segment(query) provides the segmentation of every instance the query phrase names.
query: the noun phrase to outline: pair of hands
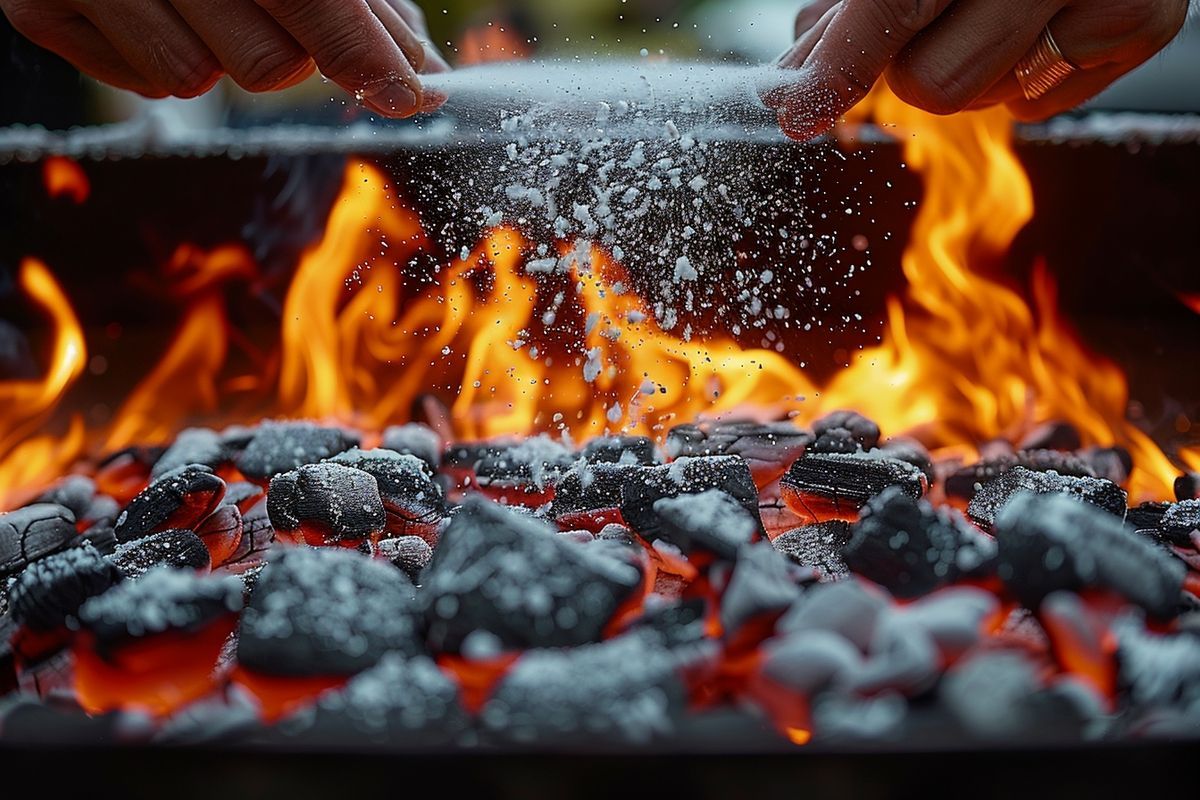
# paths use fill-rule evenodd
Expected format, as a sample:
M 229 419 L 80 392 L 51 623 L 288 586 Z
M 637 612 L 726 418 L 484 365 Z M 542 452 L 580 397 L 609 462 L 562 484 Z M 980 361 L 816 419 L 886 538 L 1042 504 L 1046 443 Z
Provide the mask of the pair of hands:
M 787 73 L 764 99 L 777 110 L 785 132 L 802 140 L 824 132 L 883 77 L 902 100 L 938 114 L 1005 103 L 1021 119 L 1044 118 L 1079 104 L 1158 52 L 1178 33 L 1187 16 L 1188 0 L 808 0 L 796 21 L 796 43 L 778 63 Z M 410 0 L 0 0 L 0 6 L 18 31 L 100 80 L 153 97 L 199 95 L 226 73 L 249 91 L 269 91 L 295 85 L 317 69 L 382 115 L 405 116 L 434 107 L 443 99 L 425 94 L 416 73 L 448 68 L 428 38 L 422 13 Z M 1048 25 L 1065 56 L 1078 68 L 1065 82 L 1037 100 L 1025 100 L 1013 70 Z
M 152 97 L 193 97 L 205 93 L 226 73 L 247 91 L 260 92 L 287 88 L 304 80 L 317 70 L 377 112 L 389 116 L 406 116 L 437 104 L 439 98 L 425 96 L 417 72 L 446 70 L 447 66 L 429 40 L 423 13 L 409 0 L 0 0 L 0 7 L 17 30 L 36 43 L 64 57 L 83 72 L 112 85 Z

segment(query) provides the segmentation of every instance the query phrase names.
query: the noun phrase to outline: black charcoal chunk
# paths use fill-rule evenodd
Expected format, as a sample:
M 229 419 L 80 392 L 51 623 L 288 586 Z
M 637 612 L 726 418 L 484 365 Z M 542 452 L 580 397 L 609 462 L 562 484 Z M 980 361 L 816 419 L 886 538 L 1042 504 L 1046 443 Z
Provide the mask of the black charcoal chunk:
M 122 578 L 120 571 L 89 544 L 73 547 L 34 562 L 19 575 L 10 590 L 11 612 L 15 621 L 36 630 L 48 631 L 59 627 L 76 614 L 84 602 L 105 592 Z
M 814 585 L 802 597 L 780 620 L 777 629 L 784 632 L 819 630 L 835 632 L 865 652 L 869 647 L 881 616 L 889 604 L 882 591 L 869 589 L 856 580 Z
M 113 523 L 108 521 L 101 521 L 91 526 L 81 534 L 81 540 L 90 543 L 101 555 L 110 555 L 114 553 L 118 544 L 116 537 Z
M 400 570 L 342 548 L 279 548 L 259 577 L 241 621 L 237 658 L 242 666 L 265 675 L 298 677 L 355 674 L 374 665 L 389 650 L 412 657 L 423 651 L 418 636 L 414 586 Z
M 1043 450 L 1076 451 L 1082 447 L 1082 441 L 1078 430 L 1070 423 L 1059 421 L 1053 421 L 1041 424 L 1027 434 L 1017 445 L 1017 450 Z
M 1083 478 L 1097 478 L 1092 463 L 1074 454 L 1051 450 L 1032 450 L 1013 453 L 1007 453 L 988 458 L 959 469 L 947 477 L 945 482 L 946 492 L 951 496 L 969 500 L 974 497 L 979 487 L 996 479 L 1013 469 L 1019 467 L 1036 472 L 1054 472 L 1059 475 Z
M 472 496 L 452 519 L 423 575 L 422 605 L 432 646 L 439 651 L 458 652 L 467 636 L 478 629 L 492 633 L 506 649 L 571 646 L 598 640 L 617 608 L 640 585 L 641 575 L 635 567 L 614 559 L 590 546 L 582 547 L 558 537 L 553 528 L 541 521 Z
M 686 555 L 696 552 L 707 553 L 731 562 L 736 556 L 740 547 L 752 541 L 760 531 L 760 524 L 756 512 L 752 513 L 730 495 L 718 490 L 709 490 L 696 494 L 687 494 L 659 499 L 652 506 L 655 517 L 655 525 L 641 534 L 651 541 L 661 539 L 673 545 Z
M 418 422 L 402 425 L 388 427 L 383 433 L 381 445 L 384 449 L 417 457 L 434 471 L 441 463 L 442 445 L 440 436 L 431 428 Z
M 1167 511 L 1171 508 L 1172 504 L 1159 502 L 1146 502 L 1127 510 L 1125 520 L 1126 524 L 1135 530 L 1148 534 L 1157 534 L 1162 526 L 1162 520 Z
M 397 453 L 389 450 L 377 450 L 365 451 L 355 448 L 336 456 L 328 461 L 367 472 L 375 478 L 386 515 L 388 531 L 395 535 L 402 535 L 432 532 L 444 518 L 447 510 L 442 493 L 425 464 L 416 456 Z
M 675 651 L 666 647 L 652 631 L 639 631 L 603 642 L 565 650 L 534 650 L 523 655 L 500 682 L 479 715 L 483 730 L 501 742 L 555 747 L 594 746 L 601 744 L 644 744 L 669 737 L 677 727 L 686 705 L 686 690 L 681 673 L 683 658 Z
M 261 482 L 306 465 L 315 464 L 357 445 L 357 438 L 338 428 L 324 427 L 302 422 L 266 422 L 261 425 L 236 461 L 238 468 L 247 478 Z
M 661 463 L 654 441 L 648 437 L 636 436 L 605 436 L 596 438 L 588 442 L 582 453 L 587 462 L 594 464 L 601 463 L 634 464 L 646 466 L 653 466 Z
M 819 443 L 824 436 L 832 434 L 840 438 L 842 433 L 848 435 L 851 441 L 855 442 L 861 450 L 868 451 L 873 449 L 878 445 L 881 433 L 877 424 L 855 411 L 834 411 L 813 423 L 813 431 Z
M 573 451 L 560 442 L 544 435 L 523 439 L 518 443 L 483 452 L 473 463 L 474 474 L 480 486 L 505 488 L 512 487 L 541 491 L 557 483 L 562 474 L 569 470 L 577 459 Z
M 841 553 L 850 570 L 885 587 L 896 597 L 906 599 L 922 596 L 963 577 L 984 574 L 990 567 L 996 556 L 996 543 L 969 524 L 956 510 L 935 507 L 926 501 L 914 499 L 898 487 L 892 487 L 870 500 L 862 510 L 860 518 L 853 526 L 851 538 Z
M 909 463 L 880 455 L 876 452 L 848 454 L 836 453 L 809 453 L 795 461 L 780 481 L 783 497 L 788 506 L 809 523 L 841 519 L 853 521 L 867 501 L 890 487 L 896 487 L 915 500 L 925 493 L 927 482 L 922 471 Z
M 863 451 L 862 445 L 850 431 L 842 428 L 832 428 L 820 434 L 807 449 L 812 453 L 854 453 Z
M 761 674 L 772 682 L 806 697 L 814 697 L 828 690 L 844 689 L 852 683 L 862 667 L 863 658 L 860 649 L 836 631 L 820 628 L 814 628 L 785 633 L 767 641 L 762 648 Z
M 706 638 L 708 602 L 703 598 L 693 598 L 677 602 L 647 603 L 642 615 L 631 623 L 630 630 L 649 629 L 659 636 L 668 647 L 697 643 Z
M 793 578 L 789 562 L 766 541 L 744 546 L 739 550 L 730 580 L 721 599 L 720 619 L 726 639 L 732 639 L 748 623 L 762 618 L 772 622 L 796 602 L 801 593 Z
M 668 435 L 666 450 L 671 457 L 739 456 L 747 462 L 756 485 L 763 486 L 775 480 L 813 441 L 813 435 L 788 422 L 763 423 L 751 422 L 725 421 L 721 422 L 682 425 L 672 429 Z
M 225 494 L 222 503 L 236 505 L 241 511 L 246 511 L 265 496 L 265 490 L 256 484 L 246 481 L 235 481 L 227 485 Z
M 1117 639 L 1118 683 L 1133 704 L 1140 707 L 1186 707 L 1200 702 L 1200 637 L 1192 633 L 1160 634 L 1148 631 L 1142 621 L 1133 615 L 1124 615 L 1112 626 Z
M 242 515 L 242 535 L 237 548 L 227 561 L 226 565 L 249 566 L 261 561 L 275 540 L 275 533 L 268 516 L 265 502 L 260 502 Z
M 217 432 L 204 428 L 189 428 L 180 432 L 172 443 L 154 465 L 151 473 L 152 477 L 157 478 L 167 473 L 192 464 L 204 465 L 214 470 L 229 460 L 229 454 L 221 437 Z
M 75 475 L 64 479 L 37 498 L 36 503 L 49 503 L 61 505 L 69 509 L 77 521 L 92 518 L 88 516 L 96 493 L 95 483 L 87 476 Z
M 205 465 L 191 464 L 166 473 L 155 479 L 133 499 L 117 519 L 114 528 L 118 541 L 127 542 L 162 530 L 183 528 L 194 529 L 219 505 L 225 493 L 225 483 Z
M 1176 478 L 1174 482 L 1174 490 L 1176 499 L 1180 501 L 1198 499 L 1200 499 L 1200 473 L 1190 472 Z
M 1185 547 L 1192 546 L 1191 533 L 1200 530 L 1200 500 L 1183 500 L 1169 506 L 1164 512 L 1158 525 L 1154 526 L 1162 538 L 1170 543 Z
M 734 499 L 754 520 L 758 534 L 764 534 L 758 511 L 758 492 L 746 461 L 738 456 L 713 456 L 709 457 L 682 457 L 671 463 L 628 476 L 621 489 L 621 515 L 627 525 L 644 538 L 651 541 L 661 538 L 665 535 L 664 524 L 654 507 L 658 501 L 683 495 L 695 496 L 715 489 Z
M 329 542 L 364 538 L 384 529 L 387 519 L 376 479 L 367 472 L 337 463 L 306 464 L 295 470 L 277 475 L 271 480 L 267 501 L 267 510 L 273 529 L 284 532 L 309 531 Z
M 551 516 L 561 524 L 566 524 L 572 527 L 597 519 L 602 512 L 606 515 L 600 524 L 613 523 L 621 505 L 622 488 L 626 483 L 638 480 L 649 480 L 652 469 L 637 465 L 580 463 L 564 474 L 557 484 L 551 507 Z
M 995 527 L 999 550 L 997 572 L 1009 590 L 1028 608 L 1036 610 L 1047 595 L 1058 590 L 1076 591 L 1086 588 L 1110 589 L 1158 618 L 1167 618 L 1175 614 L 1186 570 L 1184 564 L 1123 525 L 1119 519 L 1067 495 L 1022 493 L 1014 497 L 999 514 Z
M 1063 495 L 1094 506 L 1123 520 L 1127 506 L 1126 492 L 1110 481 L 1096 478 L 1067 476 L 1054 472 L 1036 472 L 1020 466 L 1016 466 L 983 485 L 968 505 L 968 515 L 982 526 L 992 526 L 1003 508 L 1017 493 L 1026 492 L 1043 495 L 1050 494 Z
M 867 696 L 885 691 L 896 691 L 908 696 L 917 696 L 933 687 L 939 676 L 942 658 L 932 635 L 914 619 L 890 611 L 882 616 L 871 642 L 868 657 L 847 684 L 854 690 Z
M 306 739 L 310 736 L 339 745 L 362 738 L 388 746 L 424 749 L 452 744 L 469 726 L 469 719 L 462 705 L 458 685 L 425 655 L 408 658 L 394 652 L 384 655 L 376 665 L 352 678 L 342 689 L 323 694 L 318 702 L 312 729 L 302 734 Z
M 49 503 L 38 503 L 0 515 L 0 578 L 14 575 L 22 570 L 30 563 L 64 548 L 77 538 L 76 519 L 69 509 L 61 505 Z
M 405 573 L 414 584 L 420 584 L 420 575 L 431 560 L 433 555 L 433 550 L 425 540 L 417 536 L 404 536 L 396 538 L 383 540 L 378 543 L 377 548 L 378 554 L 389 561 L 395 566 Z
M 932 458 L 927 449 L 919 442 L 914 439 L 902 437 L 897 437 L 886 440 L 877 450 L 877 454 L 908 463 L 919 469 L 925 475 L 929 485 L 933 485 L 937 478 Z
M 1133 459 L 1129 451 L 1121 447 L 1093 447 L 1080 452 L 1080 457 L 1090 464 L 1096 477 L 1107 479 L 1122 485 L 1131 475 L 1133 468 Z
M 205 570 L 211 567 L 211 557 L 203 541 L 192 530 L 176 529 L 159 532 L 130 542 L 119 544 L 111 558 L 113 562 L 126 577 L 137 579 L 158 565 L 180 570 Z
M 796 564 L 818 570 L 826 579 L 842 579 L 850 573 L 840 551 L 850 539 L 851 532 L 850 523 L 838 520 L 805 526 L 786 532 L 771 541 L 774 547 Z
M 237 613 L 242 607 L 242 582 L 235 577 L 202 576 L 192 572 L 160 567 L 146 572 L 139 580 L 120 582 L 104 593 L 87 601 L 79 610 L 79 619 L 84 629 L 93 633 L 102 652 L 130 641 L 169 631 L 195 632 L 221 616 Z

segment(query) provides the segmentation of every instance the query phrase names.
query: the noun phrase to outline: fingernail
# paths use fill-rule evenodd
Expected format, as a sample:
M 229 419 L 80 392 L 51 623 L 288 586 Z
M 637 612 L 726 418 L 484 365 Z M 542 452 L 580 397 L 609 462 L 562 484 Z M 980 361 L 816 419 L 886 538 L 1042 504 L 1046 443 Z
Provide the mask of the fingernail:
M 364 101 L 374 109 L 387 116 L 403 116 L 414 113 L 418 107 L 418 98 L 415 92 L 405 84 L 397 82 L 391 82 L 385 84 L 377 90 L 363 96 Z

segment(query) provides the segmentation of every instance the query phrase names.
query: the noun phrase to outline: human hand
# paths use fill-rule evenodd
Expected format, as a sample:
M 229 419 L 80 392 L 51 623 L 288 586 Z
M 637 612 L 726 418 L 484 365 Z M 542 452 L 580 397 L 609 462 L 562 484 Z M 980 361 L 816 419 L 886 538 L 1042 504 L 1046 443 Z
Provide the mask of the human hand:
M 446 64 L 429 43 L 422 12 L 408 0 L 0 0 L 0 7 L 17 31 L 101 81 L 151 97 L 193 97 L 208 91 L 225 72 L 247 91 L 260 92 L 281 89 L 300 83 L 317 69 L 379 114 L 404 117 L 436 105 L 442 98 L 425 96 L 417 72 L 446 70 Z
M 778 111 L 782 127 L 793 138 L 808 139 L 823 132 L 869 92 L 881 75 L 902 100 L 937 115 L 1005 103 L 1019 120 L 1043 119 L 1082 103 L 1165 47 L 1181 29 L 1187 14 L 1188 0 L 812 0 L 799 12 L 795 44 L 779 62 L 781 67 L 797 72 L 763 94 L 766 102 Z M 1034 100 L 1026 97 L 1014 71 L 1018 64 L 1036 45 L 1046 29 L 1075 69 L 1061 83 Z

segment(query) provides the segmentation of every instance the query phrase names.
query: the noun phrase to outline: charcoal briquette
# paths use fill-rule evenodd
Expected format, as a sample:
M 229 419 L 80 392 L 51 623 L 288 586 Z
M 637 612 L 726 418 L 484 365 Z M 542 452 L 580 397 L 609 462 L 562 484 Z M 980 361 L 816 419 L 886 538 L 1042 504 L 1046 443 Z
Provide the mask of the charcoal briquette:
M 993 525 L 1002 509 L 1018 493 L 1026 492 L 1043 495 L 1052 494 L 1066 496 L 1107 512 L 1119 520 L 1123 519 L 1127 508 L 1127 494 L 1119 486 L 1105 479 L 1064 475 L 1056 472 L 1038 472 L 1016 465 L 982 486 L 968 505 L 967 514 L 984 528 Z
M 585 462 L 577 465 L 563 475 L 558 482 L 551 506 L 550 515 L 560 527 L 597 530 L 608 524 L 621 522 L 620 510 L 623 485 L 638 480 L 650 480 L 651 468 L 637 465 L 613 464 L 590 464 Z
M 48 503 L 37 503 L 0 515 L 0 579 L 14 575 L 36 560 L 62 549 L 76 539 L 77 535 L 75 515 L 63 505 Z
M 842 556 L 850 570 L 887 588 L 894 596 L 904 599 L 919 597 L 966 576 L 980 576 L 991 568 L 996 555 L 995 542 L 972 526 L 956 510 L 935 507 L 927 501 L 915 499 L 898 487 L 891 487 L 871 500 L 863 507 L 859 520 L 853 525 L 851 538 L 842 550 Z
M 796 632 L 818 630 L 835 632 L 865 652 L 869 647 L 881 616 L 889 604 L 881 590 L 870 588 L 857 581 L 840 581 L 832 583 L 815 585 L 808 590 L 779 621 L 777 629 L 783 632 Z
M 807 524 L 836 520 L 855 521 L 866 502 L 890 487 L 895 487 L 914 500 L 924 495 L 928 485 L 924 473 L 912 464 L 875 453 L 808 453 L 794 463 L 780 480 L 782 496 L 786 504 Z
M 1161 538 L 1173 544 L 1185 547 L 1192 546 L 1191 536 L 1193 532 L 1200 531 L 1200 499 L 1180 501 L 1169 505 L 1164 511 L 1157 525 L 1153 526 Z
M 414 584 L 420 584 L 420 575 L 432 558 L 433 550 L 425 540 L 417 536 L 404 536 L 396 538 L 383 539 L 377 544 L 376 549 L 379 556 L 386 559 L 405 573 Z
M 214 471 L 230 460 L 229 453 L 220 435 L 215 431 L 204 428 L 188 428 L 178 433 L 173 442 L 155 463 L 151 472 L 152 478 L 157 478 L 175 470 L 193 464 L 205 465 Z
M 259 485 L 246 481 L 235 481 L 227 484 L 225 496 L 222 503 L 236 505 L 243 514 L 265 497 L 265 490 Z
M 80 536 L 81 540 L 88 542 L 102 555 L 110 555 L 114 553 L 118 544 L 115 533 L 113 523 L 108 521 L 101 521 L 87 528 Z
M 300 535 L 311 544 L 361 539 L 380 533 L 385 529 L 387 517 L 376 480 L 370 473 L 338 463 L 306 464 L 295 470 L 277 475 L 271 480 L 267 500 L 267 511 L 275 532 Z
M 1118 684 L 1135 706 L 1172 708 L 1200 703 L 1200 637 L 1191 632 L 1162 634 L 1149 631 L 1137 616 L 1125 615 L 1112 626 L 1117 642 Z
M 387 651 L 413 657 L 423 651 L 418 634 L 414 586 L 400 570 L 342 548 L 277 548 L 258 579 L 242 617 L 237 652 L 239 664 L 262 675 L 295 677 L 351 675 L 373 666 Z
M 815 421 L 812 426 L 814 434 L 819 438 L 825 434 L 835 431 L 843 431 L 849 434 L 858 444 L 862 450 L 867 451 L 874 449 L 878 445 L 881 433 L 879 427 L 876 423 L 857 412 L 846 410 L 839 410 L 831 413 Z
M 118 541 L 128 542 L 156 532 L 172 529 L 195 529 L 221 502 L 225 492 L 225 483 L 206 466 L 193 463 L 166 473 L 154 480 L 130 502 L 117 519 L 114 528 Z
M 84 602 L 105 592 L 122 578 L 120 571 L 89 544 L 85 543 L 41 559 L 29 565 L 16 579 L 10 591 L 11 612 L 15 621 L 36 630 L 49 631 L 59 627 L 76 614 Z
M 208 570 L 211 566 L 211 556 L 203 541 L 192 531 L 184 529 L 175 529 L 158 532 L 142 538 L 119 544 L 111 558 L 113 562 L 126 577 L 136 579 L 159 565 L 181 570 Z
M 582 452 L 583 458 L 590 464 L 606 463 L 633 464 L 645 466 L 654 466 L 662 462 L 653 439 L 641 436 L 605 436 L 595 438 L 588 442 Z
M 1029 432 L 1017 445 L 1017 450 L 1044 450 L 1077 451 L 1082 447 L 1082 440 L 1078 429 L 1072 424 L 1062 421 L 1051 421 L 1039 425 Z
M 375 478 L 386 516 L 386 531 L 395 536 L 417 535 L 435 544 L 437 529 L 446 516 L 446 505 L 440 488 L 435 482 L 425 463 L 415 456 L 380 449 L 365 451 L 355 448 L 331 458 L 329 462 L 351 467 L 367 473 Z
M 440 466 L 443 447 L 440 436 L 429 426 L 417 423 L 386 427 L 382 437 L 381 447 L 401 454 L 411 455 L 419 459 L 434 472 Z
M 679 517 L 686 502 L 666 504 L 665 508 L 673 509 L 672 516 L 675 521 L 665 521 L 656 509 L 658 501 L 685 496 L 694 497 L 714 490 L 736 501 L 753 521 L 756 535 L 766 535 L 758 514 L 758 492 L 746 461 L 739 456 L 680 457 L 672 463 L 627 476 L 621 487 L 621 516 L 625 524 L 648 541 L 654 541 L 670 534 L 686 544 L 675 543 L 677 547 L 705 547 L 718 549 L 722 557 L 732 559 L 737 546 L 731 549 L 718 532 L 709 537 L 696 525 L 685 522 Z M 701 539 L 687 544 L 688 530 L 693 530 Z
M 1118 518 L 1068 495 L 1021 492 L 1011 499 L 998 516 L 995 527 L 999 548 L 997 572 L 1007 587 L 1028 608 L 1036 610 L 1047 595 L 1060 590 L 1077 591 L 1088 587 L 1111 590 L 1157 617 L 1168 618 L 1176 611 L 1186 569 L 1183 563 L 1125 526 Z
M 1082 478 L 1093 478 L 1098 477 L 1091 463 L 1073 453 L 1067 453 L 1054 450 L 1033 450 L 1014 453 L 1003 453 L 961 468 L 946 477 L 945 488 L 948 495 L 967 500 L 973 499 L 979 487 L 993 481 L 1013 469 L 1019 467 L 1036 472 L 1053 472 L 1059 475 Z
M 789 422 L 761 423 L 745 421 L 721 421 L 708 423 L 679 425 L 669 432 L 666 447 L 667 451 L 673 458 L 688 457 L 739 456 L 748 464 L 755 485 L 761 488 L 777 479 L 795 459 L 801 456 L 813 440 L 813 435 Z
M 739 548 L 732 573 L 721 599 L 720 620 L 726 639 L 732 639 L 749 622 L 760 619 L 773 621 L 791 607 L 800 597 L 801 591 L 795 582 L 787 559 L 774 549 L 770 542 L 762 541 Z
M 1182 501 L 1187 500 L 1200 499 L 1200 473 L 1192 472 L 1188 472 L 1176 478 L 1174 482 L 1174 491 L 1176 500 Z
M 517 443 L 485 450 L 474 461 L 472 467 L 478 486 L 493 489 L 512 489 L 523 490 L 531 494 L 538 494 L 555 485 L 561 476 L 571 468 L 578 459 L 572 450 L 560 442 L 547 436 L 543 435 L 524 439 Z
M 261 501 L 242 515 L 242 534 L 237 547 L 227 560 L 225 565 L 247 567 L 262 560 L 274 542 L 276 533 L 270 522 L 265 501 Z
M 730 495 L 716 489 L 694 494 L 686 494 L 658 499 L 653 504 L 654 523 L 640 528 L 639 533 L 649 541 L 663 540 L 676 547 L 686 555 L 698 552 L 710 554 L 727 561 L 735 560 L 740 547 L 754 541 L 760 533 L 761 525 L 757 516 L 757 509 L 752 513 Z
M 86 476 L 75 475 L 65 478 L 43 493 L 37 498 L 36 503 L 49 503 L 61 505 L 69 509 L 77 520 L 95 519 L 89 515 L 96 492 L 95 482 Z
M 266 422 L 257 428 L 253 437 L 236 459 L 236 464 L 241 473 L 252 481 L 265 482 L 280 474 L 322 461 L 359 444 L 357 437 L 339 428 L 325 427 L 303 422 Z
M 467 636 L 478 629 L 490 632 L 508 649 L 572 646 L 598 640 L 614 612 L 641 583 L 639 569 L 608 556 L 591 545 L 583 547 L 559 538 L 551 525 L 474 496 L 469 498 L 444 531 L 424 576 L 421 602 L 431 645 L 438 651 L 458 652 Z
M 850 539 L 851 532 L 850 523 L 838 520 L 829 522 L 812 524 L 783 533 L 772 541 L 772 545 L 782 554 L 798 565 L 815 569 L 826 579 L 835 580 L 845 578 L 850 572 L 840 551 Z
M 224 503 L 199 525 L 195 532 L 205 544 L 215 565 L 223 564 L 238 550 L 243 530 L 243 517 L 237 505 L 230 503 Z

